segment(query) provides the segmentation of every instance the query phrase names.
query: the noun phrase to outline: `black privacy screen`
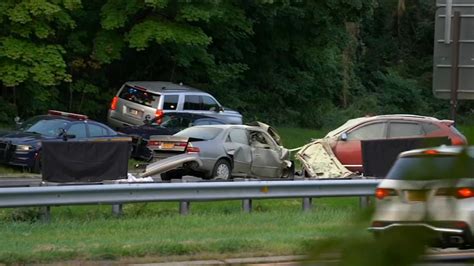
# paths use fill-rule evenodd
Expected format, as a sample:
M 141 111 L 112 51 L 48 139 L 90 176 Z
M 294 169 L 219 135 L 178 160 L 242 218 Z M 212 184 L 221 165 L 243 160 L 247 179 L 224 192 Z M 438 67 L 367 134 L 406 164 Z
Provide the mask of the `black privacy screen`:
M 106 180 L 113 180 L 127 178 L 129 153 L 131 145 L 130 141 L 43 141 L 41 154 L 42 172 L 43 181 L 56 182 L 96 182 Z
M 450 145 L 451 143 L 447 137 L 441 137 L 439 138 L 415 138 L 391 139 L 369 140 L 365 140 L 361 142 L 362 148 L 363 170 L 365 176 L 371 176 L 381 178 L 385 177 L 388 172 L 400 153 L 406 151 L 414 149 L 438 146 L 443 144 Z

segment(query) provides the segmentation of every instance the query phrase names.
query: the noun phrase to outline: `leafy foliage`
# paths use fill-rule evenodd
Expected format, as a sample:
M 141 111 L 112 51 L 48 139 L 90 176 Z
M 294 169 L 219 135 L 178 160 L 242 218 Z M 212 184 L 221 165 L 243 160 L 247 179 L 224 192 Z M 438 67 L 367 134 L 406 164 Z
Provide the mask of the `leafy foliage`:
M 84 112 L 97 119 L 104 119 L 110 98 L 121 84 L 128 80 L 161 80 L 185 83 L 213 93 L 226 106 L 242 111 L 247 120 L 259 119 L 275 124 L 297 125 L 318 128 L 335 126 L 346 119 L 360 115 L 396 112 L 446 116 L 447 103 L 433 98 L 431 92 L 432 51 L 435 4 L 431 2 L 405 1 L 401 6 L 397 0 L 257 1 L 180 1 L 158 0 L 23 0 L 19 1 L 5 0 L 0 3 L 0 72 L 1 100 L 14 106 L 14 113 L 29 116 L 53 107 L 78 112 Z M 472 113 L 470 105 L 464 104 L 460 110 L 466 114 Z M 6 112 L 0 110 L 0 115 L 7 116 Z

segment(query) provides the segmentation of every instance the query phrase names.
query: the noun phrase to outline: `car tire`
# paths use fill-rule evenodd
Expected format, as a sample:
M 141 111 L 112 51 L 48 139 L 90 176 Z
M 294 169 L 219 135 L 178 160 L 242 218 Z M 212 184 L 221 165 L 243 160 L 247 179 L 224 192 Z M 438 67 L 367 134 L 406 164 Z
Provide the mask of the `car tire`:
M 183 175 L 182 171 L 178 170 L 171 170 L 160 174 L 160 176 L 163 181 L 169 181 L 173 179 L 180 179 L 184 176 Z
M 231 174 L 232 170 L 230 162 L 226 159 L 219 159 L 216 163 L 213 170 L 211 178 L 217 180 L 227 180 L 231 179 Z

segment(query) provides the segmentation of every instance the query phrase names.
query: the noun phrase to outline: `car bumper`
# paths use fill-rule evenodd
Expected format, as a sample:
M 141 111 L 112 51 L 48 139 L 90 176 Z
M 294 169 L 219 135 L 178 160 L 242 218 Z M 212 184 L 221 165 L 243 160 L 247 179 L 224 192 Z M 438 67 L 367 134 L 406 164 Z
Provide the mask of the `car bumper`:
M 127 126 L 131 126 L 133 125 L 132 123 L 128 123 L 118 119 L 114 118 L 110 112 L 110 110 L 107 119 L 107 124 L 113 128 L 117 129 L 122 128 Z
M 378 227 L 369 227 L 368 230 L 372 232 L 382 232 L 393 229 L 398 229 L 412 227 L 422 227 L 435 232 L 442 233 L 446 233 L 461 234 L 465 231 L 462 229 L 448 228 L 438 227 L 425 223 L 393 223 L 384 226 Z
M 5 164 L 14 165 L 12 166 L 28 167 L 32 168 L 34 166 L 37 153 L 36 151 L 22 152 L 17 152 L 16 150 L 16 146 L 14 145 L 10 145 L 12 146 L 4 146 L 3 149 L 0 146 L 0 163 Z
M 467 223 L 460 221 L 427 222 L 383 222 L 379 221 L 374 223 L 371 227 L 367 229 L 377 236 L 380 236 L 390 232 L 401 232 L 409 230 L 415 230 L 415 232 L 425 232 L 431 240 L 430 245 L 434 247 L 447 248 L 453 247 L 458 248 L 470 248 L 473 244 L 473 238 L 470 227 Z M 374 225 L 375 223 L 379 224 Z

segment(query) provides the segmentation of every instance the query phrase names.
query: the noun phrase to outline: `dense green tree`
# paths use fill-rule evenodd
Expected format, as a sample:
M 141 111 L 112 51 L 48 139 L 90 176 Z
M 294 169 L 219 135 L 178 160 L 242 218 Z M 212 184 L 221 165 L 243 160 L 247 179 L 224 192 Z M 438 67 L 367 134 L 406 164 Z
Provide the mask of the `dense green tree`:
M 366 114 L 402 112 L 446 116 L 447 102 L 432 98 L 431 86 L 433 33 L 435 1 L 369 0 L 325 0 L 303 1 L 271 0 L 259 1 L 239 0 L 235 1 L 213 0 L 196 1 L 161 0 L 5 0 L 0 3 L 0 87 L 0 122 L 4 122 L 17 112 L 26 117 L 53 108 L 85 113 L 97 119 L 104 119 L 110 99 L 122 83 L 128 80 L 162 80 L 185 83 L 208 91 L 216 95 L 225 105 L 243 112 L 247 120 L 259 119 L 276 124 L 289 124 L 313 127 L 332 127 L 348 118 Z
M 66 82 L 70 82 L 72 77 L 68 74 L 64 56 L 66 52 L 63 47 L 63 33 L 73 30 L 76 25 L 69 13 L 81 7 L 81 0 L 59 0 L 55 1 L 37 0 L 5 0 L 0 3 L 0 22 L 2 26 L 0 30 L 0 81 L 2 85 L 2 95 L 14 104 L 13 108 L 19 105 L 34 111 L 38 107 L 46 107 L 56 96 L 56 90 L 51 86 Z M 11 113 L 10 106 L 3 112 Z M 18 94 L 16 88 L 21 88 Z M 34 104 L 30 101 L 30 99 L 34 99 Z

